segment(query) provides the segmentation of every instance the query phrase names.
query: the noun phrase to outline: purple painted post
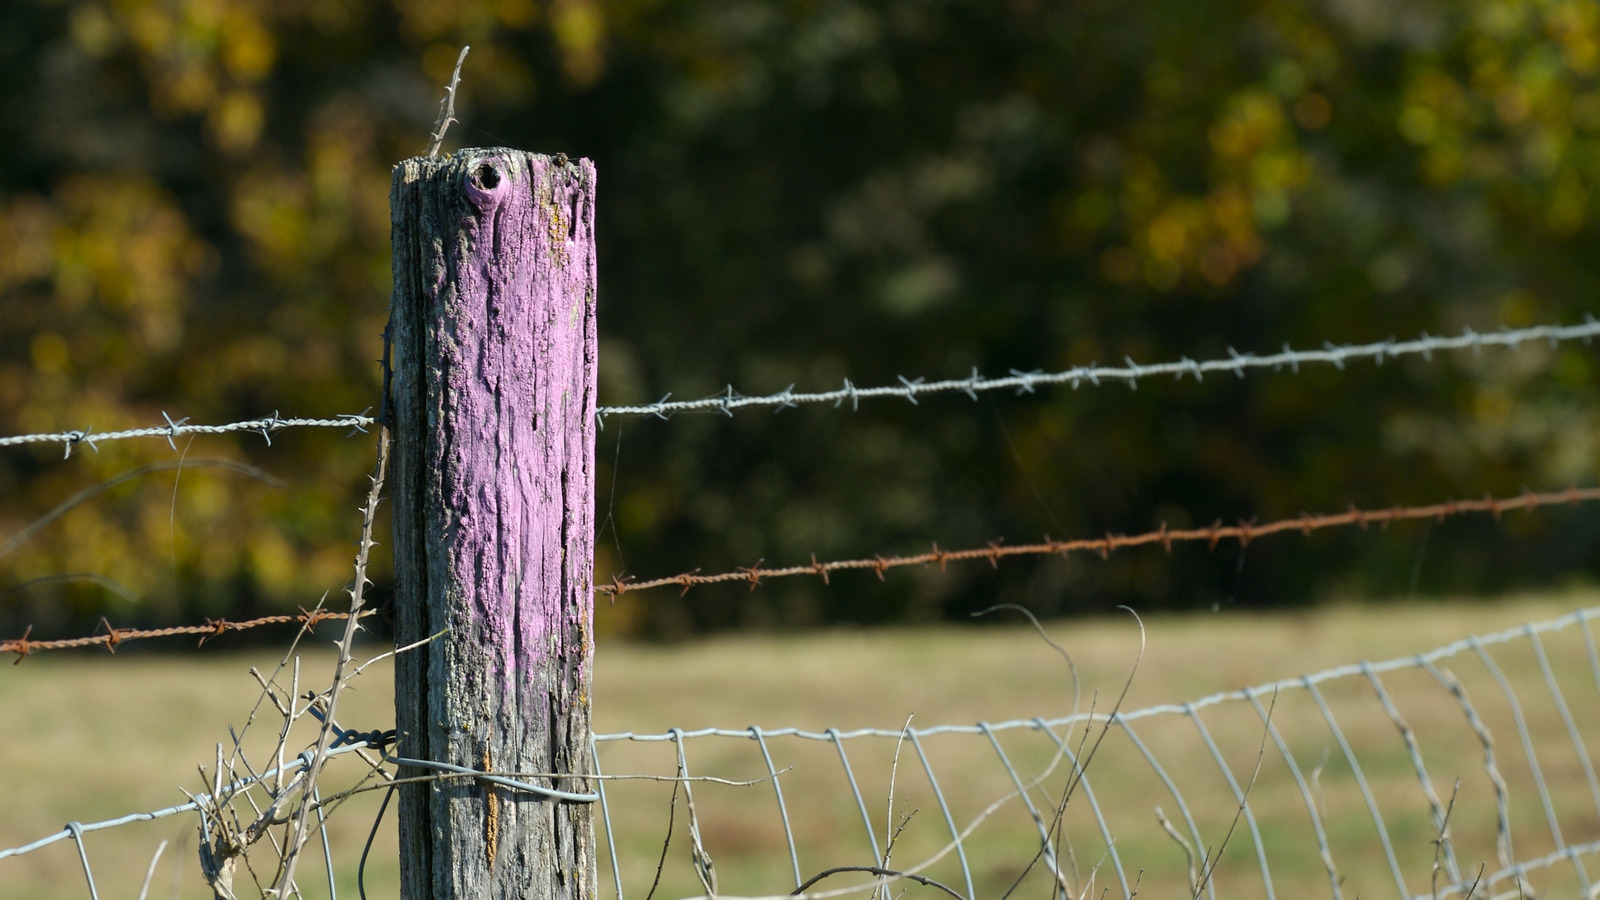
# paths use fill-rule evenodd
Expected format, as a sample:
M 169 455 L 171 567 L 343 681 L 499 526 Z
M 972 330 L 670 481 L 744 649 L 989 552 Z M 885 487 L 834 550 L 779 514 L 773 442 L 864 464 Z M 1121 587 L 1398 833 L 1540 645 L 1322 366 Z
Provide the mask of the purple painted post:
M 449 629 L 444 636 L 398 657 L 396 669 L 397 756 L 451 763 L 480 771 L 590 774 L 596 341 L 593 164 L 505 149 L 479 149 L 405 161 L 395 168 L 391 194 L 394 289 L 391 310 L 396 642 L 403 646 Z M 398 800 L 403 898 L 529 897 L 589 900 L 598 894 L 592 806 L 460 778 L 403 786 Z M 539 784 L 578 794 L 594 790 L 591 779 L 539 779 Z M 405 766 L 403 777 L 435 773 Z

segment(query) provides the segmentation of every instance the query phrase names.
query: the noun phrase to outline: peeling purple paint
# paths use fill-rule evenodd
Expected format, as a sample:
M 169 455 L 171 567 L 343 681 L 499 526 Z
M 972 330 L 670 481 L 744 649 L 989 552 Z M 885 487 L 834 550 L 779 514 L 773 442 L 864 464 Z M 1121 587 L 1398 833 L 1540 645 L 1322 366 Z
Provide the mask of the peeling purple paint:
M 592 502 L 569 509 L 568 491 L 592 499 L 596 339 L 593 316 L 567 316 L 572 304 L 593 296 L 594 268 L 589 187 L 593 182 L 592 166 L 580 162 L 572 178 L 550 177 L 548 158 L 493 152 L 469 158 L 461 185 L 476 214 L 462 223 L 467 249 L 453 273 L 455 290 L 443 303 L 442 320 L 451 337 L 439 359 L 448 403 L 438 431 L 447 463 L 441 501 L 459 517 L 450 583 L 478 588 L 470 601 L 502 684 L 543 668 L 545 654 L 578 649 L 562 647 L 557 632 L 571 633 L 569 600 L 576 579 L 589 597 L 593 548 Z M 577 223 L 565 222 L 575 205 L 584 211 Z
M 396 284 L 391 323 L 394 336 L 396 631 L 402 645 L 450 627 L 450 635 L 397 662 L 397 709 L 403 754 L 516 771 L 588 771 L 589 695 L 591 669 L 596 333 L 593 164 L 499 149 L 462 151 L 446 159 L 410 159 L 396 168 L 394 193 Z M 453 885 L 443 896 L 522 895 L 542 875 L 505 869 L 575 845 L 560 836 L 484 843 L 483 788 L 465 782 L 402 794 L 402 861 L 414 868 L 402 881 Z M 588 810 L 521 799 L 498 808 L 495 819 L 502 832 L 526 816 L 577 823 Z M 580 887 L 571 877 L 527 896 L 564 896 Z M 592 866 L 589 861 L 548 859 L 550 873 Z M 499 863 L 483 855 L 498 846 Z

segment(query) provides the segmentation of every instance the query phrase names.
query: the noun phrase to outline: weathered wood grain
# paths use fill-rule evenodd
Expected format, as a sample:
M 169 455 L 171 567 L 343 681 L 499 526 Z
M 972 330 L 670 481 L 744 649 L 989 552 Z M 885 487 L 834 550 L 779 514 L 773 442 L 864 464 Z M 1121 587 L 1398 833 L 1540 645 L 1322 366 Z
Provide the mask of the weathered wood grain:
M 392 411 L 396 440 L 393 487 L 397 644 L 414 642 L 449 627 L 447 636 L 401 656 L 396 667 L 398 754 L 505 772 L 589 773 L 596 348 L 594 218 L 595 173 L 592 164 L 504 149 L 477 149 L 442 158 L 414 158 L 395 167 L 393 186 Z M 404 898 L 592 898 L 597 890 L 592 805 L 551 800 L 459 779 L 401 788 L 400 857 Z M 551 786 L 585 792 L 593 782 L 564 780 Z

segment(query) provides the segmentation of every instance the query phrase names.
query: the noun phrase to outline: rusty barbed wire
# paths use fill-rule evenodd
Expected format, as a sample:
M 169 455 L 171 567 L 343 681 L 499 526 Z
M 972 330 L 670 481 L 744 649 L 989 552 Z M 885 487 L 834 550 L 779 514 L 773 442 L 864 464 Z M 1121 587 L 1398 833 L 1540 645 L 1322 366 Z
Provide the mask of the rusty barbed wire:
M 1290 369 L 1297 374 L 1301 364 L 1330 364 L 1342 369 L 1347 361 L 1369 359 L 1381 366 L 1385 359 L 1416 355 L 1431 361 L 1433 352 L 1497 347 L 1516 348 L 1525 341 L 1544 340 L 1552 346 L 1564 341 L 1588 340 L 1600 334 L 1600 322 L 1586 313 L 1583 324 L 1571 326 L 1544 325 L 1484 334 L 1468 328 L 1456 336 L 1436 337 L 1423 333 L 1419 339 L 1401 342 L 1394 339 L 1360 345 L 1336 345 L 1327 341 L 1317 350 L 1293 350 L 1285 342 L 1281 352 L 1265 355 L 1239 352 L 1229 347 L 1228 358 L 1197 361 L 1184 356 L 1179 361 L 1142 365 L 1126 357 L 1124 366 L 1082 365 L 1058 372 L 1010 370 L 1008 377 L 984 378 L 975 367 L 968 378 L 936 381 L 898 376 L 900 385 L 857 387 L 847 378 L 839 390 L 795 393 L 792 385 L 780 393 L 764 396 L 741 396 L 730 384 L 715 395 L 695 400 L 671 401 L 669 393 L 654 404 L 598 407 L 595 414 L 602 429 L 607 415 L 654 416 L 663 419 L 680 412 L 716 412 L 731 416 L 733 410 L 749 407 L 797 408 L 798 404 L 832 402 L 836 407 L 848 400 L 855 410 L 862 398 L 901 398 L 915 404 L 919 395 L 940 392 L 963 392 L 976 402 L 979 392 L 1013 388 L 1018 393 L 1033 393 L 1037 385 L 1070 384 L 1074 391 L 1084 383 L 1099 386 L 1104 382 L 1121 382 L 1136 390 L 1139 379 L 1168 374 L 1180 379 L 1187 374 L 1200 381 L 1205 374 L 1227 372 L 1242 378 L 1248 368 Z
M 243 631 L 267 625 L 301 623 L 308 629 L 324 621 L 348 619 L 349 613 L 316 609 L 295 614 L 270 615 L 242 621 L 231 621 L 225 618 L 209 619 L 203 624 L 149 629 L 118 629 L 102 616 L 100 628 L 105 632 L 85 637 L 50 640 L 30 640 L 32 625 L 28 626 L 21 638 L 0 640 L 0 653 L 16 653 L 15 665 L 34 652 L 100 646 L 113 653 L 121 643 L 128 641 L 199 634 L 200 644 L 229 632 Z M 358 613 L 358 619 L 376 615 L 380 610 L 370 609 Z
M 848 570 L 873 570 L 881 581 L 887 569 L 938 564 L 942 570 L 951 562 L 986 560 L 997 569 L 1000 559 L 1015 556 L 1065 555 L 1077 551 L 1098 552 L 1103 559 L 1119 549 L 1160 543 L 1170 554 L 1172 543 L 1205 542 L 1213 550 L 1221 540 L 1236 540 L 1243 546 L 1260 537 L 1296 530 L 1308 535 L 1315 530 L 1352 525 L 1385 525 L 1396 521 L 1434 519 L 1441 521 L 1448 517 L 1473 512 L 1491 512 L 1497 520 L 1503 512 L 1600 500 L 1600 488 L 1568 488 L 1560 492 L 1535 492 L 1526 489 L 1515 497 L 1497 498 L 1487 494 L 1480 500 L 1454 500 L 1418 506 L 1397 506 L 1386 509 L 1359 509 L 1352 505 L 1346 512 L 1302 516 L 1260 524 L 1248 520 L 1225 526 L 1220 519 L 1205 528 L 1169 529 L 1164 522 L 1159 530 L 1132 535 L 1106 533 L 1105 537 L 1055 540 L 1046 535 L 1043 543 L 1005 545 L 997 539 L 980 548 L 943 550 L 935 542 L 931 551 L 917 554 L 821 561 L 813 554 L 811 563 L 764 570 L 761 559 L 751 566 L 716 574 L 700 574 L 700 569 L 637 583 L 624 576 L 613 576 L 612 584 L 596 585 L 595 591 L 613 598 L 631 592 L 673 585 L 680 587 L 685 595 L 693 586 L 731 582 L 748 582 L 752 591 L 767 579 L 808 575 L 820 576 L 826 585 L 832 572 Z

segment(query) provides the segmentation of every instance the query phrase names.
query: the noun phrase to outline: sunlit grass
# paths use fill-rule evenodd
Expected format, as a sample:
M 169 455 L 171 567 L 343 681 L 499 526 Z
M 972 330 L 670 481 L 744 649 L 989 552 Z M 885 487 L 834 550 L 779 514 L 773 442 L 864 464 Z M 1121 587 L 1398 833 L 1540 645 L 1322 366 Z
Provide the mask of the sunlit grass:
M 1065 663 L 1027 626 L 998 626 L 727 637 L 673 646 L 602 645 L 597 662 L 594 721 L 598 732 L 801 727 L 812 731 L 1060 717 L 1072 711 L 1075 694 Z M 0 848 L 25 843 L 63 826 L 184 802 L 180 789 L 203 791 L 218 743 L 244 726 L 259 693 L 248 667 L 271 671 L 279 654 L 211 647 L 162 655 L 49 654 L 1 671 Z M 1184 700 L 1358 661 L 1390 659 L 1596 603 L 1591 593 L 1477 603 L 1336 607 L 1300 613 L 1163 616 L 1147 618 L 1144 654 L 1122 710 Z M 1484 751 L 1458 706 L 1426 672 L 1410 668 L 1382 679 L 1422 746 L 1434 790 L 1446 801 L 1461 778 L 1451 835 L 1461 870 L 1498 869 L 1493 792 L 1483 766 Z M 1313 789 L 1346 896 L 1390 896 L 1398 890 L 1350 767 L 1306 690 L 1280 694 L 1271 718 Z M 1123 875 L 1149 897 L 1183 892 L 1184 850 L 1156 823 L 1156 805 L 1192 845 L 1184 810 L 1122 731 L 1112 729 L 1091 762 L 1089 785 L 1114 835 Z M 1427 892 L 1436 833 L 1400 734 L 1360 675 L 1320 686 L 1381 809 L 1408 891 Z M 831 866 L 872 864 L 874 849 L 832 743 L 768 738 L 786 804 L 804 878 Z M 771 781 L 748 786 L 693 784 L 700 833 L 724 892 L 786 893 L 795 886 L 788 840 Z M 917 747 L 886 738 L 862 738 L 845 744 L 881 854 L 887 825 L 890 769 L 895 768 L 894 821 L 910 813 L 890 865 L 910 868 L 951 842 Z M 1600 826 L 1584 772 L 1525 641 L 1491 650 L 1517 691 L 1566 842 L 1600 840 Z M 86 837 L 100 896 L 134 897 L 157 843 L 169 840 L 151 897 L 209 897 L 197 873 L 195 817 L 182 815 Z M 1330 895 L 1305 800 L 1270 740 L 1250 800 L 1278 897 Z M 1173 779 L 1201 836 L 1197 856 L 1218 849 L 1239 805 L 1190 719 L 1168 716 L 1134 720 L 1133 727 Z M 1440 664 L 1458 675 L 1496 739 L 1495 754 L 1509 789 L 1513 850 L 1521 859 L 1551 851 L 1553 840 L 1503 694 L 1471 651 Z M 1139 657 L 1140 631 L 1131 616 L 1052 623 L 1048 631 L 1071 652 L 1081 679 L 1080 710 L 1109 711 Z M 668 826 L 670 783 L 609 782 L 607 788 L 626 896 L 643 898 L 650 888 Z M 960 829 L 1013 788 L 992 744 L 980 735 L 925 737 L 920 744 Z M 1037 826 L 1014 798 L 974 829 L 964 846 L 978 897 L 997 897 L 1024 871 L 1038 848 Z M 86 897 L 88 888 L 70 840 L 0 864 L 0 897 Z M 1074 889 L 1120 896 L 1119 878 L 1082 788 L 1067 807 L 1063 866 Z M 1600 702 L 1580 630 L 1545 636 L 1544 647 L 1586 741 L 1600 746 Z M 1260 717 L 1248 704 L 1232 701 L 1199 714 L 1238 784 L 1249 782 L 1264 736 Z M 355 896 L 356 863 L 381 797 L 379 791 L 352 798 L 329 822 L 340 896 Z M 767 773 L 754 740 L 722 737 L 687 741 L 690 773 L 751 780 Z M 380 662 L 341 701 L 342 723 L 367 730 L 392 723 L 391 671 Z M 1219 896 L 1264 896 L 1250 824 L 1240 818 L 1217 870 Z M 665 744 L 602 743 L 600 761 L 607 773 L 676 771 L 675 747 Z M 689 862 L 688 809 L 681 794 L 658 898 L 702 892 Z M 1041 732 L 1019 728 L 996 736 L 1024 781 L 1049 766 L 1055 745 Z M 368 897 L 395 897 L 397 872 L 392 808 L 367 863 Z M 246 736 L 252 766 L 266 766 L 279 718 L 266 707 Z M 322 648 L 302 657 L 301 691 L 327 681 L 333 655 Z M 965 893 L 965 876 L 952 852 L 925 873 Z M 1069 773 L 1063 764 L 1030 799 L 1047 814 Z M 299 869 L 307 897 L 327 895 L 319 855 Z M 1571 867 L 1533 874 L 1534 886 L 1561 894 L 1572 881 Z M 1020 897 L 1047 894 L 1044 869 L 1034 865 Z M 339 785 L 353 782 L 361 766 L 349 760 L 329 768 Z M 610 859 L 602 854 L 602 897 L 611 895 Z M 820 887 L 840 887 L 862 876 L 837 876 Z M 1076 752 L 1086 737 L 1081 729 L 1066 737 Z

